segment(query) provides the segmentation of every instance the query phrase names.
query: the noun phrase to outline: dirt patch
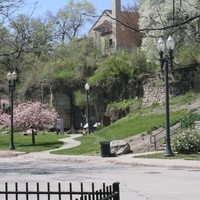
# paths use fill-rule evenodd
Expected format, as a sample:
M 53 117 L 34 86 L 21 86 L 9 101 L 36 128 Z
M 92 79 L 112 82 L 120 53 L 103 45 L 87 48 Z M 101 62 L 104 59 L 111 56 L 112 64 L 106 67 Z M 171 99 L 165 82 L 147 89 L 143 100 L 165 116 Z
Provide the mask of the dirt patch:
M 142 134 L 138 134 L 138 135 L 127 138 L 124 140 L 127 141 L 129 143 L 130 147 L 130 148 L 133 152 L 134 153 L 138 153 L 149 152 L 154 150 L 153 147 L 153 146 L 150 142 L 150 135 L 144 134 L 146 133 L 140 133 Z
M 25 154 L 24 152 L 19 152 L 11 151 L 13 152 L 9 151 L 4 151 L 0 152 L 0 158 L 4 158 L 17 157 L 17 156 Z

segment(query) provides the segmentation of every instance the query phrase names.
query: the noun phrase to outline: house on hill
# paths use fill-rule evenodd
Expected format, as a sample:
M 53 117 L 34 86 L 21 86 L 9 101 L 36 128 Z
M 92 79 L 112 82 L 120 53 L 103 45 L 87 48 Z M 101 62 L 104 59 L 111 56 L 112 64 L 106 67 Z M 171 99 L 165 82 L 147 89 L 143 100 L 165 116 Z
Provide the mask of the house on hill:
M 121 0 L 112 0 L 112 10 L 104 10 L 103 12 L 96 22 L 92 27 L 89 32 L 89 36 L 93 38 L 94 42 L 99 46 L 101 50 L 103 55 L 108 55 L 116 52 L 121 49 L 125 49 L 127 50 L 134 47 L 139 47 L 141 43 L 141 37 L 139 33 L 134 31 L 133 30 L 129 28 L 129 26 L 135 28 L 133 29 L 138 29 L 138 25 L 139 15 L 137 11 L 131 12 L 125 11 L 121 11 Z

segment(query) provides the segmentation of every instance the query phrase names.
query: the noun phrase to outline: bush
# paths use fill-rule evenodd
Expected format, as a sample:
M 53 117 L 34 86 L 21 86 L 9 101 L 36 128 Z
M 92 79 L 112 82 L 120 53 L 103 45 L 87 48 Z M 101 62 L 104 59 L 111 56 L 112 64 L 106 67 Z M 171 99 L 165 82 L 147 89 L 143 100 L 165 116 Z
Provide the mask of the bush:
M 185 130 L 174 137 L 172 144 L 173 149 L 178 153 L 183 154 L 191 154 L 200 152 L 200 132 L 196 130 L 192 130 L 188 129 L 189 130 Z

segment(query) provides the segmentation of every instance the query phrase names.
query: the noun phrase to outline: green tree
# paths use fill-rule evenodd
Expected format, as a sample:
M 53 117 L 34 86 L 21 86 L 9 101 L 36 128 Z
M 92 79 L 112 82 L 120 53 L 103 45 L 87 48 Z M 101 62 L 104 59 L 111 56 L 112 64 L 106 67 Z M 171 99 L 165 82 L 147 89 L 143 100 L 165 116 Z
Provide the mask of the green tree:
M 1 27 L 0 32 L 1 33 L 0 42 L 1 49 L 0 50 L 0 60 L 1 68 L 6 71 L 10 70 L 11 71 L 16 70 L 19 74 L 27 69 L 32 68 L 36 65 L 37 61 L 37 57 L 44 56 L 40 57 L 43 59 L 46 54 L 52 53 L 52 37 L 51 32 L 52 32 L 50 24 L 45 24 L 45 21 L 38 19 L 32 19 L 25 15 L 19 15 L 16 19 L 11 22 L 8 27 Z
M 92 88 L 94 88 L 93 92 L 91 93 L 93 104 L 100 113 L 104 113 L 106 105 L 111 102 L 118 101 L 122 99 L 126 99 L 133 98 L 138 95 L 137 92 L 138 83 L 142 74 L 152 73 L 151 63 L 146 63 L 145 56 L 141 53 L 136 53 L 136 48 L 130 53 L 122 52 L 118 52 L 118 53 L 107 58 L 101 62 L 100 67 L 95 71 L 94 75 L 90 77 L 88 81 Z M 129 91 L 130 87 L 132 87 L 132 91 Z
M 91 84 L 93 84 L 101 86 L 105 85 L 106 86 L 111 85 L 118 79 L 122 80 L 122 82 L 126 82 L 130 79 L 137 79 L 137 77 L 141 75 L 146 73 L 153 72 L 153 69 L 151 68 L 151 64 L 146 63 L 146 60 L 144 55 L 142 52 L 138 53 L 137 53 L 135 48 L 131 53 L 122 52 L 118 52 L 118 53 L 109 57 L 102 61 L 100 66 L 96 72 L 93 76 L 91 76 L 89 80 Z
M 98 68 L 98 64 L 100 52 L 94 44 L 90 38 L 83 38 L 80 40 L 73 40 L 71 41 L 67 44 L 63 44 L 59 46 L 56 48 L 54 53 L 51 58 L 51 63 L 47 63 L 39 72 L 44 74 L 44 78 L 48 78 L 51 82 L 53 85 L 53 82 L 60 80 L 64 81 L 71 84 L 78 85 L 83 83 L 87 78 L 88 77 L 93 74 L 96 69 Z

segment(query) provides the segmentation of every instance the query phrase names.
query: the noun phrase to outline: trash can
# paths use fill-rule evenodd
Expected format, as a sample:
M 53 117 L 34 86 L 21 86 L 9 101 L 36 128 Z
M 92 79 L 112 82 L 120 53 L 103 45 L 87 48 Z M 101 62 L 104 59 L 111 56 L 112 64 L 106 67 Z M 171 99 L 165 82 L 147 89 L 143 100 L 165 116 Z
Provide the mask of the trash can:
M 101 156 L 104 157 L 110 157 L 111 153 L 110 152 L 110 141 L 102 141 L 104 142 L 100 142 L 101 146 Z

